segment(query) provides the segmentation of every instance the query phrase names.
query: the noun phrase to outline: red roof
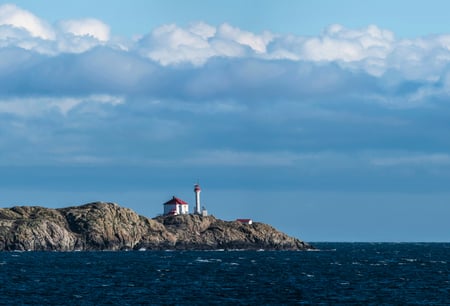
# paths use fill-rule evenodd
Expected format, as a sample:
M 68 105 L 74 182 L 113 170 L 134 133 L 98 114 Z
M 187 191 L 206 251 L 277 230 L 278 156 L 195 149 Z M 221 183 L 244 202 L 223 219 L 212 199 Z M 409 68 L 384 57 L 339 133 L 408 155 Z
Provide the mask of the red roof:
M 170 200 L 164 203 L 163 205 L 168 205 L 179 204 L 183 205 L 184 204 L 188 204 L 188 203 L 174 196 L 172 196 L 174 197 Z

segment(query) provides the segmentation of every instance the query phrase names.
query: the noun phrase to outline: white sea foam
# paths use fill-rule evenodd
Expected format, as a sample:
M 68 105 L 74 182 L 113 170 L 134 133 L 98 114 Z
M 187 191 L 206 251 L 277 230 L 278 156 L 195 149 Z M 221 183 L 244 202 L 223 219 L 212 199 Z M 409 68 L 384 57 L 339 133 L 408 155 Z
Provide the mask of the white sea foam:
M 198 258 L 194 261 L 199 262 L 207 263 L 218 262 L 222 262 L 222 260 L 220 259 L 214 259 L 216 258 L 209 259 L 205 259 L 198 257 L 200 258 Z
M 334 249 L 308 249 L 305 251 L 310 252 L 336 252 L 336 251 L 335 247 Z

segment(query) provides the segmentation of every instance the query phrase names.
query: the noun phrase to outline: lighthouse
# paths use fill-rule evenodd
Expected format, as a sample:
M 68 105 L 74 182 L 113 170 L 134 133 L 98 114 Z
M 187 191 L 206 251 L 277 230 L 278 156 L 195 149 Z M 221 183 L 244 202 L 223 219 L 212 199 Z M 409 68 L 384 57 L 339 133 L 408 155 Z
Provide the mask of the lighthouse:
M 194 188 L 195 196 L 196 206 L 195 204 L 195 209 L 194 213 L 197 214 L 201 214 L 200 197 L 200 195 L 201 189 L 199 184 L 195 184 Z

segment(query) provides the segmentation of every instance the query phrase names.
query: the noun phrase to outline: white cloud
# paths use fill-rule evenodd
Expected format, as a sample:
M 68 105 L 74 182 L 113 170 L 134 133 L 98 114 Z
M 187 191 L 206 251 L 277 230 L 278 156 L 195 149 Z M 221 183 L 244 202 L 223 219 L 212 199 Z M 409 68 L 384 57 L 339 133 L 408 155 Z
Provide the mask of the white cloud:
M 233 41 L 228 41 L 220 39 L 215 39 L 210 42 L 212 50 L 213 50 L 210 57 L 216 57 L 235 58 L 244 57 L 248 54 L 247 49 L 245 46 Z
M 109 26 L 95 19 L 62 20 L 52 27 L 34 15 L 13 5 L 0 5 L 0 51 L 5 51 L 9 47 L 20 47 L 29 53 L 8 50 L 8 59 L 0 58 L 1 75 L 5 76 L 4 83 L 12 80 L 6 78 L 7 74 L 23 71 L 23 75 L 15 76 L 16 81 L 26 77 L 36 89 L 42 78 L 36 79 L 32 77 L 51 66 L 50 76 L 59 72 L 56 82 L 65 88 L 70 88 L 70 84 L 89 79 L 98 85 L 114 90 L 118 88 L 124 89 L 123 96 L 129 90 L 136 92 L 153 90 L 170 85 L 177 88 L 177 94 L 172 94 L 176 100 L 179 94 L 189 98 L 210 99 L 214 101 L 231 101 L 236 95 L 245 94 L 250 98 L 269 96 L 298 99 L 307 94 L 335 95 L 340 93 L 353 97 L 364 97 L 365 101 L 374 102 L 394 108 L 416 107 L 432 99 L 443 100 L 450 94 L 449 75 L 448 69 L 450 61 L 450 34 L 438 35 L 408 39 L 397 39 L 391 31 L 372 25 L 358 29 L 350 29 L 340 25 L 331 25 L 318 36 L 281 35 L 268 32 L 253 33 L 226 23 L 216 26 L 199 21 L 184 27 L 173 24 L 159 26 L 150 33 L 135 41 L 111 37 Z M 27 70 L 39 61 L 46 61 L 49 65 L 33 72 Z M 66 73 L 54 67 L 70 68 L 72 73 Z M 72 57 L 58 56 L 66 53 L 80 54 Z M 348 86 L 353 81 L 359 81 L 359 86 Z M 177 65 L 182 73 L 165 66 L 173 66 L 178 69 Z M 89 95 L 97 91 L 90 89 L 84 95 Z M 209 105 L 210 109 L 221 109 L 214 105 Z M 154 85 L 155 80 L 163 80 L 160 84 Z M 15 52 L 20 61 L 9 53 Z M 90 53 L 88 52 L 98 46 L 103 46 Z M 37 57 L 36 53 L 51 57 Z M 157 95 L 150 98 L 160 99 Z
M 109 26 L 98 20 L 94 19 L 63 20 L 53 26 L 29 12 L 10 4 L 0 5 L 0 48 L 13 46 L 43 54 L 56 55 L 62 53 L 79 53 L 84 52 L 96 46 L 106 44 L 110 39 L 110 31 Z M 117 43 L 113 42 L 110 46 L 116 48 Z
M 31 13 L 25 10 L 21 9 L 14 5 L 10 4 L 0 5 L 0 25 L 5 26 L 11 26 L 11 27 L 25 30 L 33 36 L 46 40 L 51 40 L 55 39 L 55 33 L 53 29 L 44 21 L 40 19 Z
M 265 32 L 261 35 L 257 35 L 250 32 L 241 30 L 228 24 L 222 24 L 218 29 L 205 23 L 195 23 L 186 28 L 182 28 L 174 24 L 160 26 L 152 31 L 149 35 L 143 38 L 139 43 L 138 48 L 143 55 L 164 65 L 169 65 L 183 63 L 191 63 L 195 65 L 202 65 L 211 58 L 216 57 L 242 57 L 247 55 L 251 49 L 255 56 L 266 53 L 267 45 L 273 40 L 273 36 L 270 32 Z
M 313 37 L 302 40 L 298 40 L 298 45 L 293 47 L 298 51 L 297 55 L 299 59 L 316 62 L 326 61 L 327 62 L 341 62 L 353 68 L 357 68 L 365 70 L 371 74 L 376 75 L 381 75 L 388 68 L 385 62 L 395 47 L 396 41 L 393 33 L 389 31 L 381 29 L 373 25 L 358 30 L 348 29 L 340 25 L 332 25 L 326 29 L 320 37 Z M 291 50 L 286 50 L 283 52 L 288 52 Z M 280 47 L 283 51 L 283 46 Z
M 72 34 L 76 36 L 89 36 L 94 38 L 100 41 L 105 42 L 110 39 L 110 30 L 109 26 L 99 20 L 90 18 L 91 19 L 68 20 L 64 20 L 58 23 L 60 28 L 64 33 L 68 33 Z
M 349 29 L 339 25 L 333 25 L 327 28 L 319 37 L 309 37 L 290 35 L 277 35 L 266 31 L 259 35 L 248 31 L 243 30 L 226 23 L 216 27 L 201 22 L 192 24 L 185 28 L 173 24 L 160 26 L 139 41 L 136 46 L 142 55 L 160 63 L 165 66 L 183 63 L 190 63 L 196 65 L 203 65 L 210 59 L 215 57 L 228 58 L 253 58 L 269 60 L 277 60 L 304 61 L 317 63 L 328 62 L 337 62 L 343 67 L 365 71 L 373 76 L 381 76 L 388 70 L 393 69 L 405 74 L 409 79 L 432 78 L 436 79 L 436 69 L 442 69 L 450 60 L 450 37 L 444 36 L 419 38 L 411 40 L 397 40 L 392 32 L 373 25 L 359 29 Z
M 141 54 L 154 60 L 159 62 L 163 65 L 175 64 L 185 62 L 191 62 L 194 64 L 202 64 L 209 58 L 214 55 L 205 36 L 205 31 L 200 31 L 197 26 L 190 29 L 183 29 L 173 24 L 169 25 L 165 25 L 155 29 L 150 34 L 139 41 L 139 47 Z
M 207 40 L 210 38 L 214 37 L 216 33 L 216 28 L 210 25 L 203 22 L 195 22 L 197 23 L 192 23 L 189 27 L 189 31 L 201 37 L 202 39 Z
M 11 4 L 0 5 L 0 49 L 13 46 L 39 53 L 54 56 L 63 53 L 84 53 L 99 45 L 133 54 L 136 50 L 139 55 L 165 66 L 182 64 L 186 63 L 201 66 L 215 58 L 235 59 L 239 58 L 264 60 L 268 61 L 281 60 L 296 62 L 308 62 L 320 65 L 324 63 L 336 63 L 345 70 L 360 71 L 376 77 L 381 77 L 386 73 L 396 72 L 403 80 L 437 82 L 445 75 L 450 59 L 450 34 L 437 35 L 407 39 L 397 39 L 393 32 L 373 25 L 358 29 L 350 29 L 338 24 L 330 26 L 317 36 L 282 35 L 269 32 L 253 33 L 226 23 L 216 26 L 201 22 L 195 22 L 183 28 L 174 24 L 162 25 L 138 40 L 111 38 L 110 27 L 100 20 L 89 18 L 73 20 L 62 20 L 53 26 L 29 12 Z
M 174 25 L 164 25 L 155 29 L 147 36 L 138 42 L 136 47 L 142 55 L 151 59 L 163 65 L 176 65 L 182 63 L 189 63 L 199 66 L 204 64 L 212 58 L 252 58 L 269 60 L 305 61 L 315 63 L 338 63 L 342 68 L 346 69 L 363 71 L 379 78 L 389 71 L 396 71 L 407 80 L 417 80 L 434 81 L 438 80 L 450 61 L 450 35 L 444 35 L 421 37 L 410 39 L 396 39 L 394 32 L 372 25 L 359 29 L 349 29 L 339 25 L 333 25 L 324 30 L 320 36 L 310 37 L 290 35 L 278 35 L 268 32 L 257 34 L 234 27 L 226 23 L 216 27 L 203 23 L 197 23 L 184 28 Z
M 88 51 L 93 48 L 100 45 L 99 41 L 91 36 L 75 36 L 72 35 L 60 37 L 55 46 L 53 46 L 52 52 L 43 52 L 41 53 L 56 55 L 62 53 L 82 53 Z
M 219 27 L 218 32 L 218 37 L 222 39 L 233 41 L 243 45 L 249 46 L 252 49 L 257 53 L 265 53 L 267 45 L 271 42 L 274 36 L 269 32 L 265 32 L 261 35 L 256 35 L 253 33 L 246 31 L 240 29 L 232 26 L 226 23 L 224 23 Z

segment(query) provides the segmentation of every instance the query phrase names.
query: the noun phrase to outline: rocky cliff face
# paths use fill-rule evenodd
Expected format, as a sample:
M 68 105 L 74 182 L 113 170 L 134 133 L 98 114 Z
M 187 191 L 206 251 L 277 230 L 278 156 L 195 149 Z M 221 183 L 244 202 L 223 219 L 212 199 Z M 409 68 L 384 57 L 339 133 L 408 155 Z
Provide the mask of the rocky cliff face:
M 234 249 L 304 250 L 312 247 L 296 238 L 290 237 L 268 225 L 260 223 L 245 224 L 220 220 L 212 216 L 205 217 L 194 215 L 167 216 L 150 219 L 139 215 L 129 209 L 121 207 L 116 204 L 96 202 L 80 206 L 57 209 L 52 209 L 40 207 L 15 207 L 7 209 L 0 209 L 0 250 L 54 250 L 61 251 L 84 250 L 130 250 L 145 249 L 149 250 L 170 249 L 183 250 Z

